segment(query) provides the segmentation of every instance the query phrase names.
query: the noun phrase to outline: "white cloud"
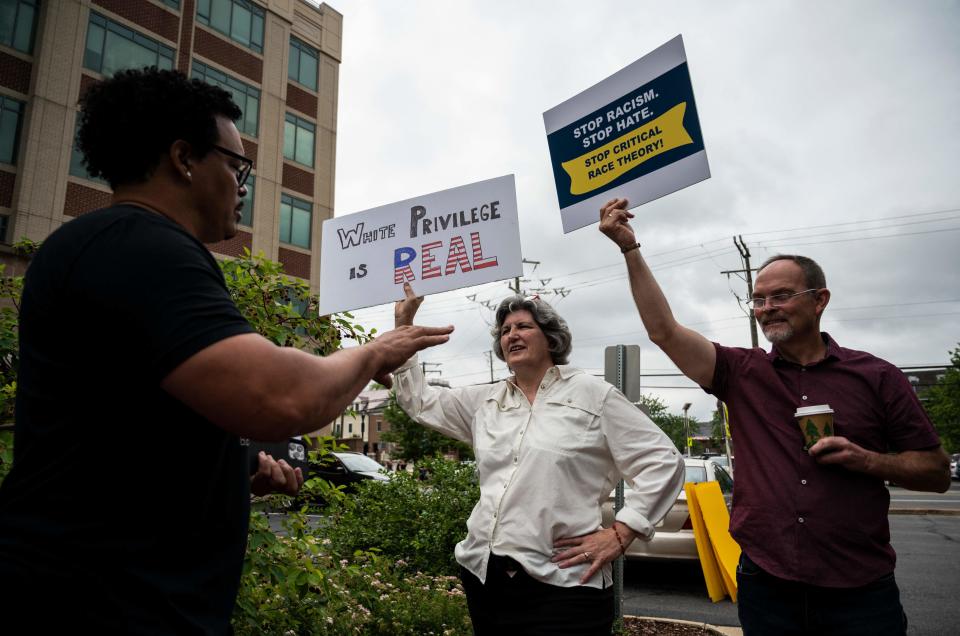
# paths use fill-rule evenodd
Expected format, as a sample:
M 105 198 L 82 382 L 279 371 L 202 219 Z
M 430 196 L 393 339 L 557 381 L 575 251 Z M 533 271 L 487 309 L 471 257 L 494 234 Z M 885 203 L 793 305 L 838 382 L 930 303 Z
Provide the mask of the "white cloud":
M 575 334 L 573 363 L 592 370 L 602 366 L 602 346 L 623 341 L 641 344 L 645 371 L 673 370 L 672 364 L 646 339 L 630 298 L 619 252 L 592 227 L 562 235 L 540 114 L 614 72 L 678 34 L 683 33 L 713 178 L 638 209 L 635 226 L 678 319 L 727 344 L 749 346 L 749 330 L 731 291 L 744 295 L 746 285 L 719 272 L 741 267 L 731 236 L 743 233 L 757 263 L 776 251 L 800 251 L 822 262 L 834 295 L 823 326 L 845 346 L 870 351 L 897 364 L 943 363 L 960 339 L 960 210 L 937 216 L 900 218 L 900 227 L 869 231 L 880 224 L 852 222 L 960 208 L 956 150 L 960 137 L 960 10 L 956 3 L 855 2 L 720 3 L 526 2 L 384 2 L 347 0 L 331 2 L 344 16 L 338 131 L 336 212 L 342 214 L 507 173 L 516 173 L 524 256 L 542 262 L 533 274 L 573 290 L 556 304 Z M 503 283 L 428 298 L 421 313 L 424 322 L 456 324 L 453 342 L 427 354 L 455 385 L 488 380 L 486 311 L 464 298 L 470 293 L 498 300 L 508 291 Z M 695 402 L 690 414 L 708 419 L 714 399 L 698 390 L 652 389 L 677 412 L 684 401 Z M 392 307 L 357 312 L 362 322 L 389 329 Z M 691 385 L 683 377 L 649 378 L 650 386 Z

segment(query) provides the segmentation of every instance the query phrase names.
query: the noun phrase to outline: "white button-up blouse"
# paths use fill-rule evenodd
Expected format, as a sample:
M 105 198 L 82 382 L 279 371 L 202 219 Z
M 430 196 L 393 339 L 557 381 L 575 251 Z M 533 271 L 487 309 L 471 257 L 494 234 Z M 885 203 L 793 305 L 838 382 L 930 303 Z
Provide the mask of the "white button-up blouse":
M 451 389 L 428 385 L 415 356 L 393 374 L 398 402 L 407 414 L 423 425 L 474 446 L 481 495 L 467 522 L 468 536 L 455 547 L 456 561 L 484 582 L 490 553 L 514 558 L 535 579 L 561 587 L 577 586 L 588 564 L 561 569 L 551 562 L 556 539 L 590 534 L 601 528 L 601 507 L 620 477 L 630 482 L 624 506 L 615 516 L 646 540 L 653 538 L 654 527 L 668 512 L 683 485 L 685 471 L 682 458 L 668 437 L 642 412 L 611 385 L 567 364 L 553 367 L 545 374 L 532 405 L 518 387 L 510 381 Z M 601 589 L 612 582 L 609 563 L 585 585 Z

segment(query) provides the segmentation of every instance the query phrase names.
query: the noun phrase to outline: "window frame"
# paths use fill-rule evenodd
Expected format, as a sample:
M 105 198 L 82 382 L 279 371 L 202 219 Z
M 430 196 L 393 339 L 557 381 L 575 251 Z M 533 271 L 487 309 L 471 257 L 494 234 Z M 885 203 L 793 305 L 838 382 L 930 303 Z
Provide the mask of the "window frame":
M 266 13 L 263 7 L 249 0 L 198 0 L 196 6 L 196 18 L 197 22 L 225 36 L 240 45 L 262 55 L 264 50 L 265 22 Z M 235 11 L 238 6 L 248 11 L 251 15 L 249 27 L 250 27 L 249 42 L 246 42 L 234 35 L 235 17 Z M 230 25 L 227 31 L 214 24 L 213 18 L 214 12 L 214 3 L 226 3 L 229 7 L 227 21 Z M 255 33 L 254 25 L 258 18 L 260 27 L 259 34 Z M 203 14 L 204 7 L 207 13 Z
M 290 36 L 289 49 L 290 57 L 288 61 L 288 79 L 314 92 L 318 91 L 319 81 L 319 51 L 313 47 L 292 35 Z M 313 78 L 313 84 L 306 83 L 302 81 L 302 72 L 303 70 L 302 61 L 305 54 L 312 58 L 314 61 L 315 72 Z M 292 68 L 294 61 L 294 49 L 297 52 L 296 59 L 297 72 L 295 77 L 291 76 Z
M 278 231 L 279 241 L 284 244 L 304 249 L 310 250 L 312 245 L 313 204 L 285 193 L 282 193 L 278 213 Z M 293 242 L 294 236 L 294 210 L 299 210 L 308 214 L 307 233 L 306 245 Z M 282 229 L 284 224 L 285 206 L 289 206 L 290 212 L 290 217 L 287 223 L 288 229 L 287 234 L 285 237 Z
M 152 65 L 164 70 L 175 70 L 175 50 L 171 47 L 134 29 L 91 10 L 87 27 L 82 64 L 82 68 L 104 76 L 111 75 L 122 70 L 141 67 L 139 63 L 128 66 L 121 66 L 104 73 L 104 63 L 106 56 L 108 33 L 112 33 L 146 49 L 147 45 L 144 41 L 156 47 L 156 60 Z M 104 35 L 100 38 L 99 61 L 98 69 L 88 64 L 91 40 L 91 25 L 94 25 L 102 30 Z M 160 61 L 164 59 L 169 61 L 169 66 L 161 66 Z
M 243 114 L 240 121 L 243 127 L 237 126 L 240 132 L 254 138 L 258 138 L 259 128 L 260 110 L 262 90 L 235 77 L 226 72 L 202 62 L 194 58 L 191 65 L 191 76 L 224 89 L 231 93 L 231 97 L 236 98 L 234 91 L 242 92 L 244 97 L 244 105 L 239 105 Z M 256 100 L 256 107 L 255 128 L 253 133 L 246 129 L 246 119 L 248 100 L 252 98 Z
M 316 124 L 300 117 L 290 112 L 286 112 L 284 122 L 284 134 L 283 155 L 284 159 L 289 160 L 312 169 L 315 167 L 316 157 Z M 306 131 L 313 135 L 313 142 L 310 146 L 310 163 L 306 163 L 297 158 L 298 139 L 301 130 Z M 292 156 L 287 155 L 287 147 L 286 124 L 292 124 L 295 130 L 294 133 Z
M 0 45 L 2 45 L 25 54 L 32 55 L 35 43 L 36 30 L 40 8 L 38 0 L 15 0 L 16 6 L 12 23 L 11 38 L 11 42 L 0 41 Z M 16 45 L 18 29 L 20 25 L 20 11 L 23 6 L 27 6 L 31 8 L 33 12 L 32 18 L 29 29 L 28 40 L 26 48 L 22 48 Z
M 0 93 L 0 123 L 7 112 L 11 112 L 15 113 L 16 119 L 11 146 L 11 153 L 10 160 L 6 161 L 4 157 L 0 157 L 0 163 L 16 166 L 19 153 L 19 144 L 23 129 L 23 122 L 26 111 L 27 104 L 28 103 Z

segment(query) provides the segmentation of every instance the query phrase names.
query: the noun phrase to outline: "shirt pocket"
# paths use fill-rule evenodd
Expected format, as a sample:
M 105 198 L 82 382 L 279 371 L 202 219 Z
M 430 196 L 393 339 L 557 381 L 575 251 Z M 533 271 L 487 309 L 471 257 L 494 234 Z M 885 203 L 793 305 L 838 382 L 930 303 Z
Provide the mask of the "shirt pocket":
M 586 446 L 593 446 L 592 440 L 598 429 L 597 423 L 600 412 L 599 407 L 580 403 L 572 398 L 550 398 L 545 401 L 545 407 L 535 423 L 535 427 L 530 432 L 531 436 L 530 444 L 539 448 L 567 455 L 571 455 L 583 450 Z

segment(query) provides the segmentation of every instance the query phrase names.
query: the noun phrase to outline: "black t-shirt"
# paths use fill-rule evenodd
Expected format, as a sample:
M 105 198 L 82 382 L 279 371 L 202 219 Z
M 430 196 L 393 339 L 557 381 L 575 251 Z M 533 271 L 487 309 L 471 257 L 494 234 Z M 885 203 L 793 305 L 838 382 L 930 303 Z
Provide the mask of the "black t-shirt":
M 207 249 L 177 224 L 157 214 L 132 206 L 117 206 L 86 214 L 52 233 L 35 256 L 26 275 L 20 315 L 20 361 L 13 468 L 0 489 L 0 592 L 11 593 L 20 608 L 42 601 L 46 609 L 31 624 L 37 629 L 49 621 L 101 627 L 101 633 L 227 633 L 239 583 L 249 514 L 249 481 L 245 451 L 237 437 L 215 426 L 160 389 L 161 379 L 189 357 L 223 338 L 253 331 L 229 297 L 220 268 Z M 0 594 L 1 604 L 15 604 Z

